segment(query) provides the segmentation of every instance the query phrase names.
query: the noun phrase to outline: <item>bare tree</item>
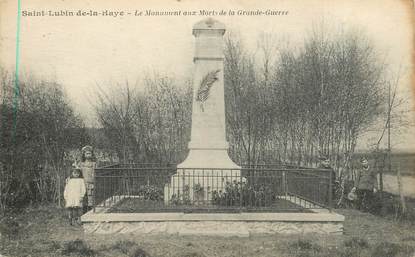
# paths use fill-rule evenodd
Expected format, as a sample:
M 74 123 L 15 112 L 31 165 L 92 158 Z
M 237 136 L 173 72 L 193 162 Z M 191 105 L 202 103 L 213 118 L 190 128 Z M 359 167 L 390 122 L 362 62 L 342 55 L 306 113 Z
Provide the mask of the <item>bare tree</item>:
M 190 135 L 191 93 L 189 82 L 181 87 L 177 86 L 172 78 L 156 74 L 146 76 L 142 83 L 144 90 L 140 91 L 136 91 L 130 88 L 128 84 L 123 87 L 117 86 L 118 90 L 110 93 L 104 93 L 103 90 L 97 92 L 99 100 L 96 106 L 96 111 L 98 115 L 99 121 L 104 130 L 108 140 L 111 141 L 111 146 L 115 147 L 122 161 L 149 162 L 165 163 L 172 162 L 178 162 L 186 157 L 187 145 Z
M 63 182 L 67 174 L 64 161 L 65 152 L 72 148 L 76 148 L 87 140 L 87 136 L 82 121 L 73 111 L 61 86 L 54 81 L 40 80 L 32 76 L 19 80 L 18 94 L 14 94 L 14 98 L 11 97 L 15 91 L 14 80 L 8 73 L 2 70 L 2 92 L 10 97 L 3 99 L 1 107 L 1 120 L 2 124 L 1 131 L 0 159 L 3 176 L 0 178 L 2 206 L 10 205 L 19 206 L 35 201 L 52 201 L 60 204 L 61 194 L 64 186 Z
M 280 161 L 308 165 L 315 161 L 315 156 L 319 154 L 329 155 L 337 169 L 346 170 L 346 161 L 354 151 L 358 139 L 375 121 L 382 111 L 382 102 L 385 95 L 384 86 L 384 66 L 370 41 L 361 32 L 352 30 L 340 33 L 328 33 L 322 28 L 317 28 L 306 37 L 303 46 L 295 49 L 285 48 L 270 37 L 263 36 L 257 47 L 262 58 L 254 58 L 253 54 L 245 50 L 242 42 L 239 38 L 231 36 L 226 39 L 225 60 L 225 93 L 227 109 L 228 135 L 233 146 L 231 154 L 240 162 L 256 163 L 261 161 L 266 162 Z
M 123 162 L 127 162 L 130 157 L 130 155 L 136 152 L 137 142 L 134 136 L 134 125 L 139 118 L 140 105 L 135 92 L 130 87 L 128 81 L 123 85 L 117 85 L 118 90 L 107 93 L 101 88 L 97 91 L 98 101 L 95 107 L 99 122 L 102 126 L 107 137 Z

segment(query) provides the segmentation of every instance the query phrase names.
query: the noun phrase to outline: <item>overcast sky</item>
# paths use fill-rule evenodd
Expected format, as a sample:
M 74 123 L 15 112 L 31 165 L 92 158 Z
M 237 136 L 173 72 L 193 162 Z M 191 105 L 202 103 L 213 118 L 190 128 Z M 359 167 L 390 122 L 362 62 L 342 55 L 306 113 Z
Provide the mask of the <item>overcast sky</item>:
M 241 0 L 225 1 L 192 1 L 188 0 L 152 1 L 136 1 L 70 0 L 53 1 L 41 0 L 21 0 L 21 11 L 57 11 L 62 10 L 75 11 L 124 11 L 132 14 L 122 17 L 49 17 L 29 16 L 21 17 L 20 44 L 20 63 L 21 74 L 29 73 L 49 79 L 55 79 L 63 85 L 75 108 L 84 117 L 88 124 L 94 124 L 94 113 L 90 102 L 94 102 L 93 90 L 97 84 L 106 84 L 110 82 L 136 81 L 145 72 L 156 71 L 181 78 L 189 76 L 192 71 L 193 44 L 192 25 L 205 16 L 134 16 L 135 10 L 173 11 L 178 10 L 184 11 L 217 10 L 252 11 L 259 10 L 288 11 L 288 15 L 280 16 L 212 16 L 226 25 L 228 30 L 239 33 L 249 49 L 255 51 L 257 38 L 261 32 L 273 33 L 277 39 L 289 40 L 293 45 L 300 44 L 313 23 L 323 21 L 336 30 L 345 27 L 358 27 L 375 42 L 375 47 L 385 55 L 392 71 L 402 64 L 404 72 L 400 85 L 400 93 L 413 95 L 410 79 L 411 59 L 413 37 L 410 1 L 383 0 L 371 1 L 245 1 Z M 15 65 L 17 0 L 0 0 L 0 58 L 2 66 L 12 71 Z M 415 148 L 414 132 L 410 132 L 400 137 L 399 148 Z

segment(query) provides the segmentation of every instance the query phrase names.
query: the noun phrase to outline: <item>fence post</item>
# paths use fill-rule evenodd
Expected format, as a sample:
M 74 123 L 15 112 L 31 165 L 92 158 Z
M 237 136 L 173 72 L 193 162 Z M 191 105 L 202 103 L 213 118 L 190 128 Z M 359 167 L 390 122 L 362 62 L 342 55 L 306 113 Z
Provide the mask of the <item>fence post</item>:
M 286 199 L 288 195 L 287 188 L 286 173 L 285 169 L 282 173 L 282 186 L 283 192 L 285 196 Z
M 327 170 L 329 171 L 329 198 L 328 197 L 329 201 L 329 204 L 328 205 L 330 213 L 332 210 L 332 199 L 333 193 L 332 195 L 333 190 L 332 179 L 333 173 L 331 169 Z
M 97 173 L 97 169 L 94 166 L 94 171 L 93 175 L 94 174 L 93 178 L 94 188 L 94 196 L 92 200 L 93 207 L 93 211 L 95 214 L 96 210 L 96 199 L 97 185 L 96 181 L 97 181 L 96 177 Z M 88 193 L 88 188 L 86 188 L 86 196 Z M 88 202 L 86 203 L 87 205 L 88 207 Z
M 239 180 L 240 178 L 239 184 L 239 188 L 240 200 L 239 207 L 241 213 L 242 210 L 242 203 L 243 205 L 242 198 L 243 193 L 242 190 L 243 192 L 242 185 L 242 173 L 240 173 Z M 232 169 L 231 172 L 231 176 L 233 172 L 233 171 Z

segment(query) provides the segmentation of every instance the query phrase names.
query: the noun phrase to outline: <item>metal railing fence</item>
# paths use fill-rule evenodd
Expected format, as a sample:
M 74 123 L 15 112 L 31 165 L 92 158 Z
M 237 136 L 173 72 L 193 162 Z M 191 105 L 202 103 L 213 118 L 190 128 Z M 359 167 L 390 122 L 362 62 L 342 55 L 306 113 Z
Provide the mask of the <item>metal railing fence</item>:
M 128 164 L 103 167 L 95 169 L 95 207 L 107 207 L 116 212 L 152 212 L 175 211 L 186 212 L 221 212 L 264 211 L 279 212 L 292 211 L 305 211 L 318 208 L 331 208 L 332 196 L 332 174 L 331 170 L 290 167 L 264 166 L 257 167 L 250 166 L 239 169 L 205 169 L 201 168 L 189 169 L 179 169 L 170 164 L 165 166 Z

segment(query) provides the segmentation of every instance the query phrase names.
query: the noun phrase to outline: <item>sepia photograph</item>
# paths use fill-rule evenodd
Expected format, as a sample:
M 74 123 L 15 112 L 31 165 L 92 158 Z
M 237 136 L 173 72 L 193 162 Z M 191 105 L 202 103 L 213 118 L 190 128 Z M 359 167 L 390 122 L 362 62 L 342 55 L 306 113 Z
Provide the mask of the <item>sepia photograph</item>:
M 106 0 L 0 0 L 0 257 L 98 256 L 119 257 L 210 257 L 216 256 L 313 257 L 415 257 L 415 124 L 414 45 L 415 9 L 413 0 L 344 1 L 340 0 L 260 0 L 256 1 L 240 0 L 211 1 L 193 0 L 116 1 Z

